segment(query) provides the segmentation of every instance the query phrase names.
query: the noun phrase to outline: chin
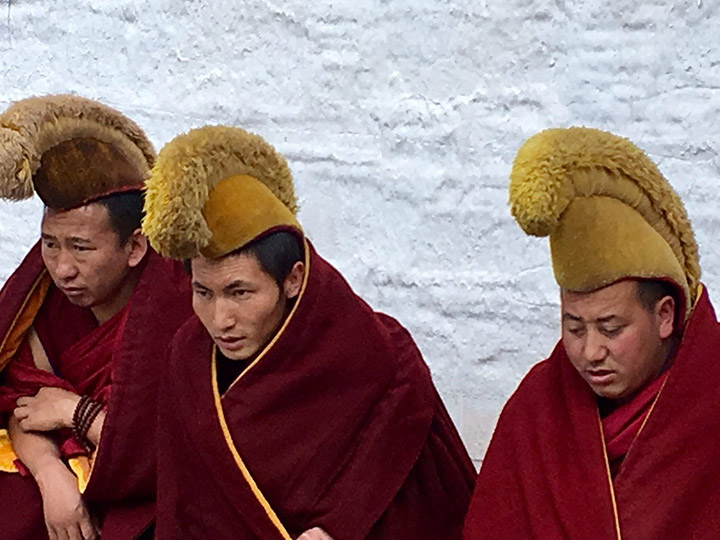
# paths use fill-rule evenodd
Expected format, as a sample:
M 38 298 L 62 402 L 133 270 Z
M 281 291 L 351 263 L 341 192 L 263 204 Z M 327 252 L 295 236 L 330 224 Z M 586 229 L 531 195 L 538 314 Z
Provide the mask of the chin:
M 592 388 L 595 394 L 602 398 L 609 399 L 622 399 L 633 393 L 626 388 L 621 388 L 614 386 L 608 387 L 602 387 Z
M 248 360 L 252 356 L 252 352 L 248 352 L 245 348 L 238 350 L 227 350 L 218 344 L 218 348 L 223 355 L 230 360 L 243 361 Z
M 93 299 L 82 296 L 75 296 L 65 295 L 69 302 L 76 306 L 86 308 L 91 308 L 97 304 Z

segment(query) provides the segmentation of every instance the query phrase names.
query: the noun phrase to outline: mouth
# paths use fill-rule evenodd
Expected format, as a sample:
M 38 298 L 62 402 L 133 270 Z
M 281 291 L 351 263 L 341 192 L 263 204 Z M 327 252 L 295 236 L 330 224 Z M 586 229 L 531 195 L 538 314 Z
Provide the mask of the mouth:
M 231 351 L 235 351 L 239 349 L 244 345 L 245 337 L 217 336 L 215 338 L 216 343 L 224 349 Z
M 66 296 L 71 297 L 78 296 L 84 293 L 84 288 L 78 287 L 60 287 L 61 290 Z
M 599 369 L 595 370 L 590 370 L 586 371 L 588 379 L 591 384 L 600 385 L 605 385 L 610 383 L 614 380 L 615 376 L 615 372 L 611 370 Z

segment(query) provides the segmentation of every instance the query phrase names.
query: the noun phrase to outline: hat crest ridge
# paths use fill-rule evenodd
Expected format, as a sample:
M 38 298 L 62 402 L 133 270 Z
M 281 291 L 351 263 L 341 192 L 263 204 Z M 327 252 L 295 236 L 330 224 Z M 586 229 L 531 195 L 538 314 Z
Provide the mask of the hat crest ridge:
M 31 197 L 34 193 L 33 176 L 40 166 L 43 154 L 57 144 L 76 138 L 92 138 L 114 145 L 134 164 L 138 171 L 148 171 L 155 161 L 155 152 L 152 144 L 138 125 L 120 112 L 97 101 L 77 96 L 61 94 L 27 98 L 14 103 L 0 115 L 0 197 L 12 200 L 19 200 Z
M 224 126 L 205 126 L 177 136 L 160 151 L 157 161 L 146 184 L 146 213 L 143 223 L 143 230 L 156 250 L 164 255 L 176 258 L 192 258 L 210 243 L 212 235 L 203 215 L 202 211 L 211 191 L 224 179 L 234 176 L 250 176 L 265 185 L 294 215 L 297 211 L 297 204 L 292 177 L 285 158 L 261 137 L 236 127 Z
M 533 136 L 521 147 L 514 161 L 510 179 L 509 200 L 512 214 L 526 234 L 538 236 L 549 236 L 556 228 L 563 213 L 574 198 L 602 195 L 616 198 L 636 209 L 666 239 L 686 273 L 690 290 L 694 292 L 699 284 L 700 274 L 697 244 L 683 203 L 653 162 L 636 146 L 627 139 L 596 129 L 580 127 L 548 129 Z M 578 181 L 583 171 L 605 169 L 604 181 L 584 182 Z

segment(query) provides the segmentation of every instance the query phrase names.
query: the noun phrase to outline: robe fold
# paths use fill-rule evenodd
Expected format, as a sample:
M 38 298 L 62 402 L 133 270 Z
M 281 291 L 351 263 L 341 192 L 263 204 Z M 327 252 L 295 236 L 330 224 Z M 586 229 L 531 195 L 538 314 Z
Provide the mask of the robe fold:
M 596 396 L 572 366 L 560 342 L 550 357 L 532 369 L 504 407 L 481 468 L 463 534 L 466 539 L 611 539 L 640 540 L 720 538 L 720 481 L 715 473 L 720 457 L 720 446 L 714 439 L 720 431 L 720 407 L 716 406 L 720 382 L 720 328 L 706 291 L 703 290 L 690 318 L 672 367 L 638 403 L 635 417 L 626 411 L 620 423 L 636 435 L 612 451 L 623 457 L 613 480 Z M 614 438 L 624 431 L 621 425 Z
M 60 387 L 83 395 L 89 395 L 103 404 L 106 415 L 99 445 L 90 457 L 91 468 L 83 492 L 84 500 L 100 519 L 102 539 L 134 539 L 153 519 L 156 482 L 156 447 L 155 443 L 157 390 L 166 359 L 166 352 L 170 339 L 179 326 L 191 315 L 189 279 L 179 263 L 169 261 L 150 251 L 146 257 L 136 287 L 126 307 L 99 326 L 89 309 L 75 306 L 52 284 L 42 262 L 39 243 L 30 252 L 0 293 L 0 335 L 3 339 L 0 349 L 0 363 L 5 363 L 0 386 L 0 411 L 10 415 L 18 397 L 35 395 L 42 386 Z M 42 534 L 7 538 L 45 538 L 41 499 L 38 490 L 23 486 L 27 512 L 10 516 L 0 504 L 0 524 L 11 519 L 36 523 L 39 515 Z M 72 436 L 70 430 L 52 432 L 65 459 L 87 453 Z M 34 327 L 53 372 L 37 368 L 29 346 L 27 328 Z M 0 474 L 0 493 L 14 493 L 12 486 L 34 484 L 34 479 L 7 472 Z
M 473 465 L 433 385 L 430 374 L 409 333 L 392 318 L 375 312 L 352 292 L 345 280 L 307 245 L 306 280 L 296 304 L 276 336 L 221 397 L 217 391 L 215 345 L 197 318 L 190 319 L 179 331 L 172 345 L 168 375 L 164 379 L 160 411 L 157 539 L 203 538 L 274 539 L 293 538 L 311 527 L 321 527 L 337 540 L 372 539 L 408 539 L 449 540 L 459 538 L 475 475 Z
M 607 455 L 612 477 L 615 478 L 619 472 L 624 459 L 642 427 L 660 392 L 667 378 L 667 373 L 664 373 L 651 382 L 628 402 L 616 408 L 602 418 L 602 427 L 606 448 Z

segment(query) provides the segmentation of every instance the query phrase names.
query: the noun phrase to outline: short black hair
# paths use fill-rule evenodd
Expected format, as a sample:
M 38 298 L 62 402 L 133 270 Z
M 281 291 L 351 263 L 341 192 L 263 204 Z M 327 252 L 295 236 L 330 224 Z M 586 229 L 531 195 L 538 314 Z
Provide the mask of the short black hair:
M 675 312 L 676 322 L 682 305 L 681 298 L 681 291 L 673 284 L 665 280 L 642 279 L 636 281 L 637 285 L 636 290 L 638 298 L 645 311 L 652 312 L 660 300 L 668 296 L 672 297 L 675 302 Z
M 108 213 L 110 224 L 112 229 L 119 237 L 120 245 L 124 245 L 128 240 L 135 230 L 140 229 L 143 216 L 144 192 L 138 190 L 112 194 L 102 197 L 94 201 L 100 204 L 106 208 Z
M 301 237 L 288 231 L 278 231 L 269 234 L 229 253 L 225 257 L 237 255 L 250 255 L 255 258 L 263 271 L 272 277 L 280 288 L 283 284 L 296 262 L 304 261 L 304 252 Z M 190 259 L 185 259 L 182 264 L 188 274 L 192 274 Z
M 231 253 L 231 255 L 247 254 L 253 256 L 258 262 L 262 270 L 272 277 L 277 284 L 281 287 L 295 264 L 304 260 L 304 250 L 300 238 L 297 234 L 287 231 L 277 231 L 261 237 Z

